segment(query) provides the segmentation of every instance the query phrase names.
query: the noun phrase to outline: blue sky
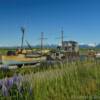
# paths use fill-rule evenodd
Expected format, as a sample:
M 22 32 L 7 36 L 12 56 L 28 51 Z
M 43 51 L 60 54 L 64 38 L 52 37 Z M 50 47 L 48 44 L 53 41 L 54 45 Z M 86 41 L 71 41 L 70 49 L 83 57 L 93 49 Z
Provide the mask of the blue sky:
M 44 32 L 46 38 L 49 38 L 44 42 L 47 44 L 55 44 L 59 43 L 60 40 L 56 38 L 60 37 L 61 29 L 61 27 L 63 27 L 65 38 L 65 40 L 75 40 L 79 42 L 80 43 L 100 43 L 100 0 L 0 0 L 0 45 L 3 46 L 7 46 L 20 45 L 21 40 L 21 34 L 20 27 L 23 26 L 27 29 L 26 30 L 25 39 L 29 41 L 30 44 L 35 45 L 40 43 L 40 39 L 39 41 L 41 31 L 42 32 Z

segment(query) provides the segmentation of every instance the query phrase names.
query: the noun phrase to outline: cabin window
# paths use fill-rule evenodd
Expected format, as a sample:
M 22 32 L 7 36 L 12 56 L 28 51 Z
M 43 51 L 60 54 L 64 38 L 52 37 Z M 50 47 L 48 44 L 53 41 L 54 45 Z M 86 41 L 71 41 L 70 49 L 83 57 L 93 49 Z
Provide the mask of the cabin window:
M 8 56 L 15 55 L 17 54 L 13 51 L 8 51 L 7 54 Z

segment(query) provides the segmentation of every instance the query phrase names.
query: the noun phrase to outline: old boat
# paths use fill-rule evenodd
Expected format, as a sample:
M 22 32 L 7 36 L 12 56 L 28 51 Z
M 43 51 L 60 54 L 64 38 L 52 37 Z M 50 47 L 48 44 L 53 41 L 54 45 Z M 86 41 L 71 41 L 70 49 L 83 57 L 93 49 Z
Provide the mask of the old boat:
M 17 65 L 18 67 L 22 67 L 22 65 L 33 64 L 39 63 L 39 62 L 47 60 L 46 59 L 46 57 L 45 56 L 41 56 L 37 54 L 38 55 L 34 55 L 30 54 L 32 55 L 29 55 L 25 54 L 27 55 L 23 54 L 20 54 L 16 55 L 1 55 L 1 58 L 0 56 L 2 64 L 9 65 Z
M 28 50 L 24 48 L 23 44 L 24 40 L 24 33 L 25 31 L 23 27 L 21 28 L 22 34 L 22 39 L 21 48 L 19 48 L 15 51 L 8 51 L 6 55 L 0 55 L 0 59 L 2 64 L 9 65 L 17 65 L 18 67 L 22 67 L 22 65 L 33 64 L 35 64 L 46 60 L 46 56 L 45 55 L 44 56 L 42 52 L 42 54 L 37 51 L 33 51 L 30 45 L 29 46 L 29 42 L 28 45 L 30 49 L 28 49 Z

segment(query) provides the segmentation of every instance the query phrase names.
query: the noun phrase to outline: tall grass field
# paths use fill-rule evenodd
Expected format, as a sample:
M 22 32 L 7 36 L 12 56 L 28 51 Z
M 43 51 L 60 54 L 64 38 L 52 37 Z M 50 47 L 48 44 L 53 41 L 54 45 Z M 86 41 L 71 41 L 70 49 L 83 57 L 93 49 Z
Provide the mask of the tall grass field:
M 7 72 L 12 73 L 10 77 L 6 77 L 0 80 L 0 100 L 100 100 L 100 63 L 95 61 L 76 61 L 78 62 L 63 63 L 59 63 L 52 65 L 42 65 L 37 68 L 38 69 L 27 68 L 17 69 L 17 73 L 16 75 L 14 71 Z

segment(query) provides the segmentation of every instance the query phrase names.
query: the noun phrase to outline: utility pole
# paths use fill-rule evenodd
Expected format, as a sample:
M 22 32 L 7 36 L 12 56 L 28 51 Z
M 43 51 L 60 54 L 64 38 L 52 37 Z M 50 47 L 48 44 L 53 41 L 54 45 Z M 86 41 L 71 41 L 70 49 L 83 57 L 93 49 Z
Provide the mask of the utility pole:
M 21 27 L 22 34 L 22 38 L 21 47 L 21 51 L 23 49 L 24 37 L 25 31 L 24 27 Z

